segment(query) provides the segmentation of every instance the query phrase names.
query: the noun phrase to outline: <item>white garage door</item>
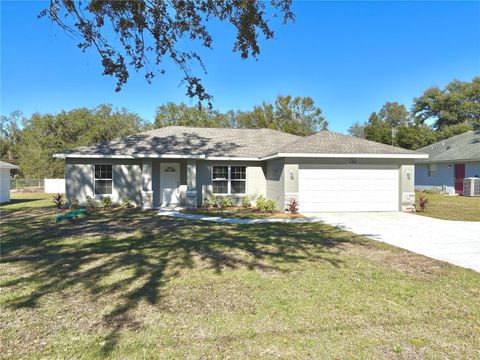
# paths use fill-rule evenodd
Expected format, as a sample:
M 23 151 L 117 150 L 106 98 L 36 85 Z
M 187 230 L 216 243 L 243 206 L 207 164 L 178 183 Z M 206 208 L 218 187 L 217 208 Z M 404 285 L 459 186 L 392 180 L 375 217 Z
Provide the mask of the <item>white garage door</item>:
M 398 167 L 376 166 L 322 166 L 300 165 L 299 172 L 299 210 L 304 213 L 315 212 L 337 212 L 360 211 L 399 211 L 399 174 Z

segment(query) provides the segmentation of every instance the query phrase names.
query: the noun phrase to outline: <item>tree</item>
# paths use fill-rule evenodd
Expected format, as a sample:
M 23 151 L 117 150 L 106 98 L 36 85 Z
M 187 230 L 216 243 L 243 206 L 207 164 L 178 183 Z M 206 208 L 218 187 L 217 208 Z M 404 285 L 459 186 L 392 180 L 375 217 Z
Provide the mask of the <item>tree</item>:
M 396 135 L 396 145 L 408 149 L 415 150 L 422 147 L 426 146 L 437 141 L 437 137 L 435 132 L 432 128 L 425 124 L 417 124 L 411 123 L 409 124 L 405 124 L 398 127 Z
M 217 111 L 216 110 L 196 107 L 190 107 L 183 103 L 177 105 L 169 101 L 168 103 L 157 108 L 155 119 L 155 128 L 173 125 L 180 126 L 214 127 L 230 127 L 231 125 L 228 116 Z
M 23 127 L 27 124 L 27 120 L 20 111 L 16 111 L 7 116 L 0 116 L 0 160 L 15 164 L 17 164 L 19 159 L 18 145 L 20 141 Z
M 382 107 L 378 113 L 374 112 L 371 114 L 369 119 L 364 128 L 364 135 L 366 139 L 387 144 L 396 145 L 395 136 L 396 129 L 401 126 L 409 123 L 409 113 L 404 105 L 396 102 L 387 102 Z
M 239 52 L 242 59 L 250 57 L 256 58 L 260 53 L 258 38 L 260 34 L 267 39 L 273 38 L 274 33 L 268 22 L 270 13 L 275 17 L 282 14 L 283 25 L 295 18 L 291 8 L 291 0 L 271 0 L 269 5 L 265 2 L 258 0 L 241 1 L 195 0 L 155 0 L 115 1 L 95 0 L 85 1 L 63 0 L 50 0 L 49 6 L 40 13 L 40 17 L 45 16 L 70 34 L 80 39 L 78 46 L 84 51 L 90 48 L 95 49 L 100 56 L 104 75 L 114 76 L 117 81 L 116 92 L 127 82 L 129 75 L 128 63 L 137 71 L 143 70 L 147 81 L 151 81 L 156 74 L 150 64 L 155 64 L 158 68 L 157 74 L 165 73 L 165 58 L 169 58 L 183 73 L 183 80 L 187 85 L 187 96 L 196 98 L 200 101 L 210 101 L 212 97 L 205 91 L 200 78 L 193 73 L 190 66 L 199 65 L 205 73 L 204 65 L 197 51 L 181 50 L 185 47 L 184 39 L 199 41 L 205 48 L 211 48 L 213 40 L 206 26 L 207 22 L 215 19 L 232 24 L 236 31 L 236 39 L 233 46 L 233 52 Z M 113 29 L 113 33 L 108 29 L 107 25 Z
M 359 138 L 365 138 L 364 129 L 365 131 L 365 126 L 358 122 L 357 122 L 353 125 L 347 130 L 350 136 L 353 136 Z
M 90 145 L 105 140 L 111 140 L 116 137 L 131 135 L 138 132 L 142 129 L 143 123 L 139 117 L 125 109 L 115 110 L 109 105 L 102 105 L 93 109 L 81 108 L 72 110 L 67 112 L 63 111 L 56 115 L 48 114 L 34 114 L 23 129 L 18 147 L 20 156 L 19 161 L 21 169 L 25 176 L 30 178 L 63 177 L 64 173 L 64 160 L 52 158 L 54 153 L 59 152 L 81 146 Z
M 269 128 L 303 136 L 312 134 L 328 127 L 328 123 L 322 115 L 322 110 L 315 105 L 313 100 L 309 97 L 304 97 L 278 96 L 274 104 L 267 103 L 263 103 L 259 106 L 255 106 L 253 110 L 249 112 L 238 112 L 235 116 L 235 123 L 237 127 L 244 128 Z
M 428 89 L 419 97 L 414 99 L 414 103 L 412 109 L 412 114 L 417 122 L 424 123 L 428 121 L 432 122 L 435 130 L 441 130 L 445 127 L 464 123 L 475 128 L 480 129 L 480 77 L 476 77 L 470 82 L 464 82 L 456 80 L 452 81 L 443 89 L 436 87 L 432 87 Z

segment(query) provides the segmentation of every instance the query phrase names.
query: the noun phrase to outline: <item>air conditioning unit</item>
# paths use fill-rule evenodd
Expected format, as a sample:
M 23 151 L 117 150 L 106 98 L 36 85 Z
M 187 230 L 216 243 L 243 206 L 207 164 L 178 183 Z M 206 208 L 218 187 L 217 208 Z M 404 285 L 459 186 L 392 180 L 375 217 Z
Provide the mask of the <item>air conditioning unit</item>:
M 468 178 L 464 178 L 463 183 L 463 195 L 466 196 L 480 196 L 480 178 L 478 177 L 470 177 Z

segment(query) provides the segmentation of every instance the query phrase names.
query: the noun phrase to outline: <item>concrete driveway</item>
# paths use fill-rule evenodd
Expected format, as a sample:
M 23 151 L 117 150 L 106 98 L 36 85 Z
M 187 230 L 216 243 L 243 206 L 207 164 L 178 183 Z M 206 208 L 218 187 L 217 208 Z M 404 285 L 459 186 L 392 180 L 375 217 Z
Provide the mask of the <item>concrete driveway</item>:
M 329 224 L 364 236 L 406 249 L 410 251 L 480 272 L 480 222 L 468 222 L 441 220 L 418 215 L 398 212 L 374 212 L 372 213 L 325 213 L 305 214 Z

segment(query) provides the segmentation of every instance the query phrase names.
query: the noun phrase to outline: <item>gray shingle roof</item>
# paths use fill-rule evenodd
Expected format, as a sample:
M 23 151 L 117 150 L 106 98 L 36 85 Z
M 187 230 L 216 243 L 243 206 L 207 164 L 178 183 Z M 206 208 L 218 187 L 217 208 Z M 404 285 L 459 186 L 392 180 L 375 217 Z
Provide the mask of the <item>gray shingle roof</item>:
M 9 162 L 0 161 L 0 168 L 14 169 L 18 169 L 18 166 L 8 163 Z
M 259 157 L 271 153 L 284 144 L 294 141 L 298 136 L 270 129 L 242 129 L 220 128 L 200 128 L 177 126 L 169 126 L 122 138 L 118 138 L 108 142 L 103 142 L 92 146 L 82 147 L 72 150 L 70 153 L 96 155 L 131 155 L 138 154 L 179 155 L 196 155 L 242 157 Z
M 435 143 L 419 149 L 417 151 L 429 154 L 429 159 L 422 160 L 422 162 L 441 162 L 461 160 L 473 160 L 480 161 L 480 131 L 470 131 L 463 133 Z
M 418 153 L 400 148 L 327 131 L 304 137 L 269 129 L 200 128 L 177 126 L 169 126 L 106 142 L 102 142 L 92 146 L 80 147 L 63 154 L 78 155 L 191 155 L 233 157 L 243 157 L 260 158 L 281 153 L 357 154 L 389 154 L 418 155 Z
M 278 153 L 302 153 L 359 154 L 419 154 L 415 152 L 397 147 L 392 146 L 367 140 L 328 131 L 321 131 L 321 132 L 305 137 L 300 138 L 289 144 L 285 145 L 278 149 Z

